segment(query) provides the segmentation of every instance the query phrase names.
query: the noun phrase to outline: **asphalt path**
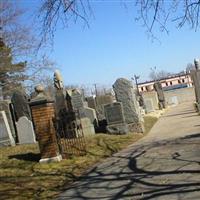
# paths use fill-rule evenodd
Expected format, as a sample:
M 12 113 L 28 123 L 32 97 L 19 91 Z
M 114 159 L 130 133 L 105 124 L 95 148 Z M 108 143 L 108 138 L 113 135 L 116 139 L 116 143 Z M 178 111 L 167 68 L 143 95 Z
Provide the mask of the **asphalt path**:
M 158 121 L 151 130 L 149 134 L 122 151 L 105 160 L 101 163 L 97 165 L 89 172 L 63 191 L 60 195 L 58 199 L 97 200 L 114 200 L 118 199 L 131 200 L 145 200 L 149 199 L 158 200 L 200 200 L 200 117 L 194 110 L 192 103 L 185 103 L 169 109 Z

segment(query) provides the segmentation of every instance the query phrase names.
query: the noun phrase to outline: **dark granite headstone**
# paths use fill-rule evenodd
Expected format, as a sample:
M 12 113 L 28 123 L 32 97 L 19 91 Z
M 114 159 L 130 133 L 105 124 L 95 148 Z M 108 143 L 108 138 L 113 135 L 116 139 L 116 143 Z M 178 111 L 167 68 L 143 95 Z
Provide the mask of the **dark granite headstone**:
M 114 102 L 116 103 L 108 104 L 104 105 L 104 113 L 107 121 L 107 125 L 106 130 L 107 128 L 108 133 L 115 134 L 124 134 L 128 133 L 129 129 L 127 123 L 126 125 L 125 120 L 122 104 L 121 102 Z
M 11 101 L 13 105 L 15 113 L 16 120 L 18 121 L 19 118 L 25 116 L 30 120 L 31 120 L 31 115 L 30 108 L 28 103 L 28 99 L 26 95 L 22 92 L 18 90 L 14 92 L 12 96 Z
M 123 110 L 122 103 L 118 102 L 110 104 L 108 104 L 104 105 L 104 111 L 107 122 L 108 125 L 122 123 L 126 122 L 125 121 Z
M 72 107 L 73 105 L 74 110 L 77 110 L 78 111 L 81 118 L 86 117 L 84 110 L 84 104 L 83 97 L 81 93 L 78 89 L 73 89 L 71 95 Z

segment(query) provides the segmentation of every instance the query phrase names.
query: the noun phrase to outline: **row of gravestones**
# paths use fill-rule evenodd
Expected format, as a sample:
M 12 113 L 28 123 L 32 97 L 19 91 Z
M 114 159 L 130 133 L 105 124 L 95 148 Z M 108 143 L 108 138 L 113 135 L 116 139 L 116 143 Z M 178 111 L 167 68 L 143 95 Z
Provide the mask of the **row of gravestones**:
M 61 75 L 57 71 L 54 76 L 54 84 L 57 89 L 56 96 L 56 102 L 57 110 L 62 110 L 62 107 L 66 105 L 65 99 L 69 98 L 73 109 L 78 111 L 84 134 L 89 135 L 94 134 L 96 129 L 101 126 L 102 121 L 106 121 L 105 123 L 107 132 L 112 133 L 123 134 L 129 132 L 144 132 L 143 120 L 140 107 L 137 99 L 136 90 L 132 84 L 132 82 L 126 79 L 121 78 L 116 81 L 113 86 L 117 102 L 114 102 L 112 95 L 97 96 L 96 99 L 89 97 L 85 103 L 84 98 L 78 89 L 67 90 L 65 95 L 63 90 L 62 81 L 60 79 Z M 31 113 L 26 96 L 21 91 L 16 91 L 12 97 L 11 102 L 5 101 L 0 101 L 0 110 L 5 111 L 5 115 L 1 113 L 0 124 L 1 128 L 0 137 L 0 141 L 5 141 L 5 135 L 7 135 L 7 140 L 8 140 L 17 142 L 20 144 L 29 143 L 36 143 L 35 135 L 31 118 Z M 157 92 L 160 105 L 160 107 L 165 107 L 164 95 L 159 83 L 156 83 L 154 87 Z
M 115 93 L 115 98 L 117 102 L 114 102 L 112 95 L 106 95 L 98 96 L 95 98 L 91 97 L 87 98 L 88 105 L 96 110 L 99 123 L 104 120 L 101 119 L 106 119 L 106 129 L 108 133 L 123 134 L 129 132 L 144 132 L 143 119 L 142 115 L 144 114 L 144 108 L 147 113 L 154 111 L 152 99 L 148 98 L 149 99 L 144 99 L 138 94 L 136 89 L 132 83 L 133 82 L 123 78 L 119 78 L 121 79 L 117 79 L 113 86 L 113 89 Z M 156 100 L 154 103 L 157 108 L 162 109 L 166 107 L 165 99 L 161 84 L 159 81 L 154 83 L 155 94 L 152 95 L 155 96 Z
M 132 84 L 132 82 L 124 78 L 120 78 L 115 81 L 113 88 L 115 95 L 114 99 L 113 96 L 108 94 L 94 97 L 90 97 L 86 98 L 89 107 L 90 107 L 96 110 L 98 121 L 98 127 L 96 127 L 101 129 L 96 131 L 102 132 L 100 131 L 104 130 L 99 127 L 105 126 L 108 133 L 115 134 L 125 134 L 129 132 L 144 132 L 143 119 L 141 112 L 142 109 L 139 105 L 136 89 Z
M 0 124 L 1 128 L 0 135 L 0 145 L 2 146 L 10 144 L 13 145 L 16 143 L 23 144 L 31 143 L 35 143 L 36 142 L 35 135 L 32 122 L 31 119 L 31 114 L 27 99 L 25 94 L 19 91 L 15 91 L 12 96 L 11 101 L 7 100 L 1 100 L 0 103 L 0 112 L 1 110 L 0 119 Z

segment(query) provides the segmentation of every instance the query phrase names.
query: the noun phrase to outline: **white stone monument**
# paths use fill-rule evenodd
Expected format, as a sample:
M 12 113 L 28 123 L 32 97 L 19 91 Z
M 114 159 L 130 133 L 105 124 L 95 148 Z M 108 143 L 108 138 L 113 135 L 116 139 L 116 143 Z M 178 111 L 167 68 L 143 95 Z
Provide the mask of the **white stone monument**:
M 3 145 L 3 146 L 6 145 L 6 146 L 8 145 L 15 146 L 15 142 L 11 132 L 9 124 L 6 116 L 5 111 L 0 111 L 0 146 Z
M 22 144 L 27 144 L 36 143 L 35 135 L 32 123 L 32 121 L 30 121 L 27 117 L 23 116 L 22 118 L 21 116 L 16 124 L 18 136 L 19 143 Z

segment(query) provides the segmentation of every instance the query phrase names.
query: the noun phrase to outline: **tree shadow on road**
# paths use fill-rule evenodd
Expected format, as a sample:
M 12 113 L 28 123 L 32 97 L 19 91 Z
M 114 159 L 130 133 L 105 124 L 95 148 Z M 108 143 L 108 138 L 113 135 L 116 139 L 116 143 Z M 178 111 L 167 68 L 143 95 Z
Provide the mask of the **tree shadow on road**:
M 176 199 L 200 199 L 200 150 L 200 132 L 192 135 L 172 140 L 167 140 L 159 142 L 150 143 L 146 143 L 142 145 L 137 145 L 128 150 L 123 151 L 114 155 L 103 163 L 95 167 L 87 174 L 79 178 L 78 182 L 74 183 L 71 187 L 65 188 L 64 192 L 60 195 L 59 199 L 108 199 L 112 200 L 119 199 L 142 199 L 146 200 L 151 199 L 167 199 L 171 197 L 176 197 Z

